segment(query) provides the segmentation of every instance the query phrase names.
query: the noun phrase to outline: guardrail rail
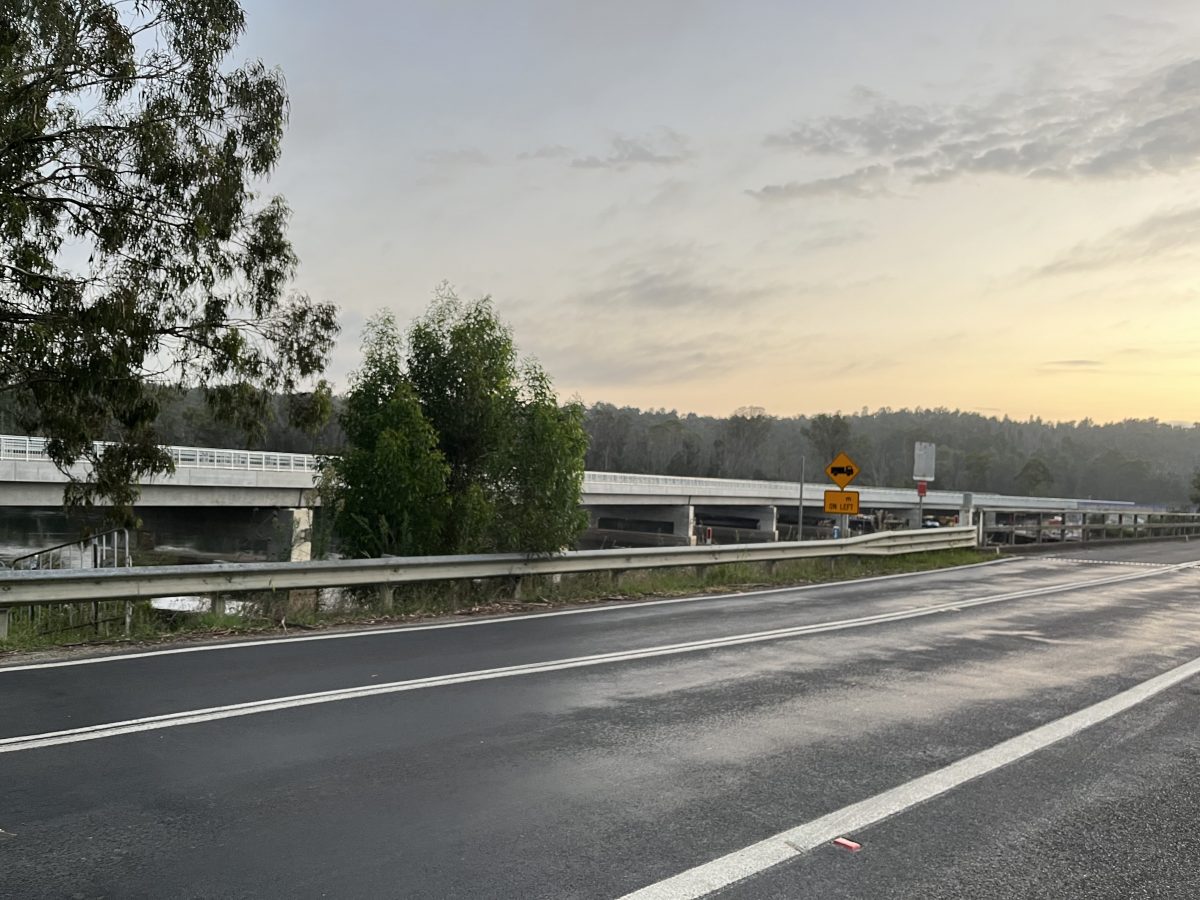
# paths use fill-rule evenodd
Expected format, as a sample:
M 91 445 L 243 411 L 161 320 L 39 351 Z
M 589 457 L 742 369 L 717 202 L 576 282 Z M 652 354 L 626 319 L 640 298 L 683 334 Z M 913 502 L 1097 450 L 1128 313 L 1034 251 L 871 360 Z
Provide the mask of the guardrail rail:
M 0 608 L 47 604 L 142 599 L 164 596 L 401 584 L 405 583 L 620 571 L 687 566 L 706 566 L 744 562 L 773 562 L 800 559 L 890 555 L 976 547 L 978 531 L 972 526 L 935 529 L 883 532 L 836 540 L 564 552 L 560 554 L 535 557 L 518 554 L 418 557 L 136 567 L 83 571 L 15 571 L 0 573 Z

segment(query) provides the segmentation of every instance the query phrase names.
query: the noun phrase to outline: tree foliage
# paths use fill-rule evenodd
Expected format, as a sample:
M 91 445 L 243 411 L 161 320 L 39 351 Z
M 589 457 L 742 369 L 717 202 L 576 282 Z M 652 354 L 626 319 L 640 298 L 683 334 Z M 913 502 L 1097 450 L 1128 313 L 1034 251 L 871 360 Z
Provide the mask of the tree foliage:
M 103 496 L 121 507 L 134 499 L 137 478 L 169 469 L 154 427 L 164 385 L 200 386 L 217 414 L 245 429 L 261 425 L 271 392 L 290 392 L 323 369 L 337 329 L 334 308 L 285 291 L 297 262 L 285 234 L 288 209 L 281 197 L 259 201 L 253 185 L 271 172 L 278 158 L 288 105 L 281 75 L 256 61 L 232 68 L 225 63 L 244 27 L 243 13 L 236 0 L 140 0 L 128 3 L 94 0 L 0 0 L 0 398 L 14 411 L 23 430 L 51 437 L 50 457 L 64 469 L 83 461 L 92 473 L 68 488 L 67 502 L 86 503 Z M 97 453 L 91 442 L 110 437 L 118 443 Z M 320 415 L 328 399 L 296 410 Z
M 403 376 L 401 351 L 393 317 L 384 315 L 369 321 L 364 338 L 364 362 L 355 376 L 340 417 L 348 445 L 343 454 L 323 460 L 321 484 L 322 497 L 334 512 L 334 526 L 343 553 L 353 557 L 392 555 L 426 555 L 439 552 L 449 513 L 448 466 L 437 445 L 437 436 L 424 415 L 409 381 Z
M 840 451 L 844 453 L 850 442 L 851 428 L 849 420 L 840 414 L 832 415 L 822 413 L 811 418 L 802 428 L 803 434 L 816 456 L 817 467 L 822 468 L 834 459 Z
M 466 304 L 443 286 L 427 312 L 401 337 L 393 316 L 385 313 L 371 320 L 364 338 L 364 364 L 354 379 L 341 418 L 347 447 L 340 456 L 326 459 L 323 491 L 334 514 L 334 528 L 343 551 L 352 554 L 506 552 L 547 553 L 569 547 L 586 522 L 580 503 L 587 440 L 580 404 L 559 405 L 546 374 L 534 362 L 519 360 L 510 330 L 497 316 L 488 298 Z

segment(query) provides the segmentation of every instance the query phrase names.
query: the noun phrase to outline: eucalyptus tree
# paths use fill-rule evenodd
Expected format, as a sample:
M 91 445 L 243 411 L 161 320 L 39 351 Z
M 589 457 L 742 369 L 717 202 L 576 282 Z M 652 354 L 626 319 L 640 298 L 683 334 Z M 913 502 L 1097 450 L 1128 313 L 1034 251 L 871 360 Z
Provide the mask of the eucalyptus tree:
M 66 471 L 79 462 L 88 473 L 69 484 L 65 500 L 75 505 L 104 499 L 123 509 L 135 499 L 138 479 L 170 469 L 153 426 L 164 386 L 201 386 L 217 415 L 248 429 L 259 427 L 271 392 L 295 393 L 323 371 L 337 331 L 335 307 L 287 291 L 298 260 L 285 234 L 289 211 L 282 197 L 260 197 L 256 188 L 278 162 L 288 108 L 282 75 L 256 60 L 233 66 L 228 61 L 246 21 L 236 0 L 0 0 L 0 396 L 24 429 L 50 437 L 49 456 Z M 296 408 L 319 411 L 328 404 L 309 401 Z M 111 438 L 113 445 L 96 451 L 93 440 Z

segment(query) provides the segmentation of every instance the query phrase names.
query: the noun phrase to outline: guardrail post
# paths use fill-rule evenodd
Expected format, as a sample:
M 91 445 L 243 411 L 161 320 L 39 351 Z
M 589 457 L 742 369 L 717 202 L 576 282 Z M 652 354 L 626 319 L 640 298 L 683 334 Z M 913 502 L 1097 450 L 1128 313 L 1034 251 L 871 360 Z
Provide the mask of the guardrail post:
M 7 608 L 0 608 L 0 640 L 8 638 L 9 628 L 10 610 Z
M 211 603 L 212 603 L 212 613 L 216 616 L 224 616 L 226 611 L 225 600 L 221 595 L 213 595 Z
M 387 583 L 378 584 L 378 594 L 381 609 L 387 613 L 392 613 L 394 606 L 394 585 Z

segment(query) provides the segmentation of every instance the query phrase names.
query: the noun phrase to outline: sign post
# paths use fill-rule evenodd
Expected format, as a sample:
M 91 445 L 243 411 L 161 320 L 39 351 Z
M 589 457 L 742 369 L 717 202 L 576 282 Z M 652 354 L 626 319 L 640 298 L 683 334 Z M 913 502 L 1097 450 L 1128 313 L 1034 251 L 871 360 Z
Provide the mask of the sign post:
M 850 515 L 858 515 L 860 494 L 855 491 L 846 491 L 845 488 L 857 478 L 861 470 L 848 455 L 841 451 L 825 469 L 827 475 L 838 487 L 838 491 L 826 491 L 824 497 L 824 512 L 841 516 L 841 536 L 849 536 L 848 520 Z
M 935 481 L 936 445 L 928 442 L 916 442 L 914 448 L 914 464 L 913 479 L 917 482 L 918 508 L 920 527 L 924 527 L 923 505 L 929 482 Z
M 805 476 L 805 458 L 802 454 L 801 465 L 800 483 L 798 495 L 798 514 L 797 541 L 803 541 L 804 492 Z

